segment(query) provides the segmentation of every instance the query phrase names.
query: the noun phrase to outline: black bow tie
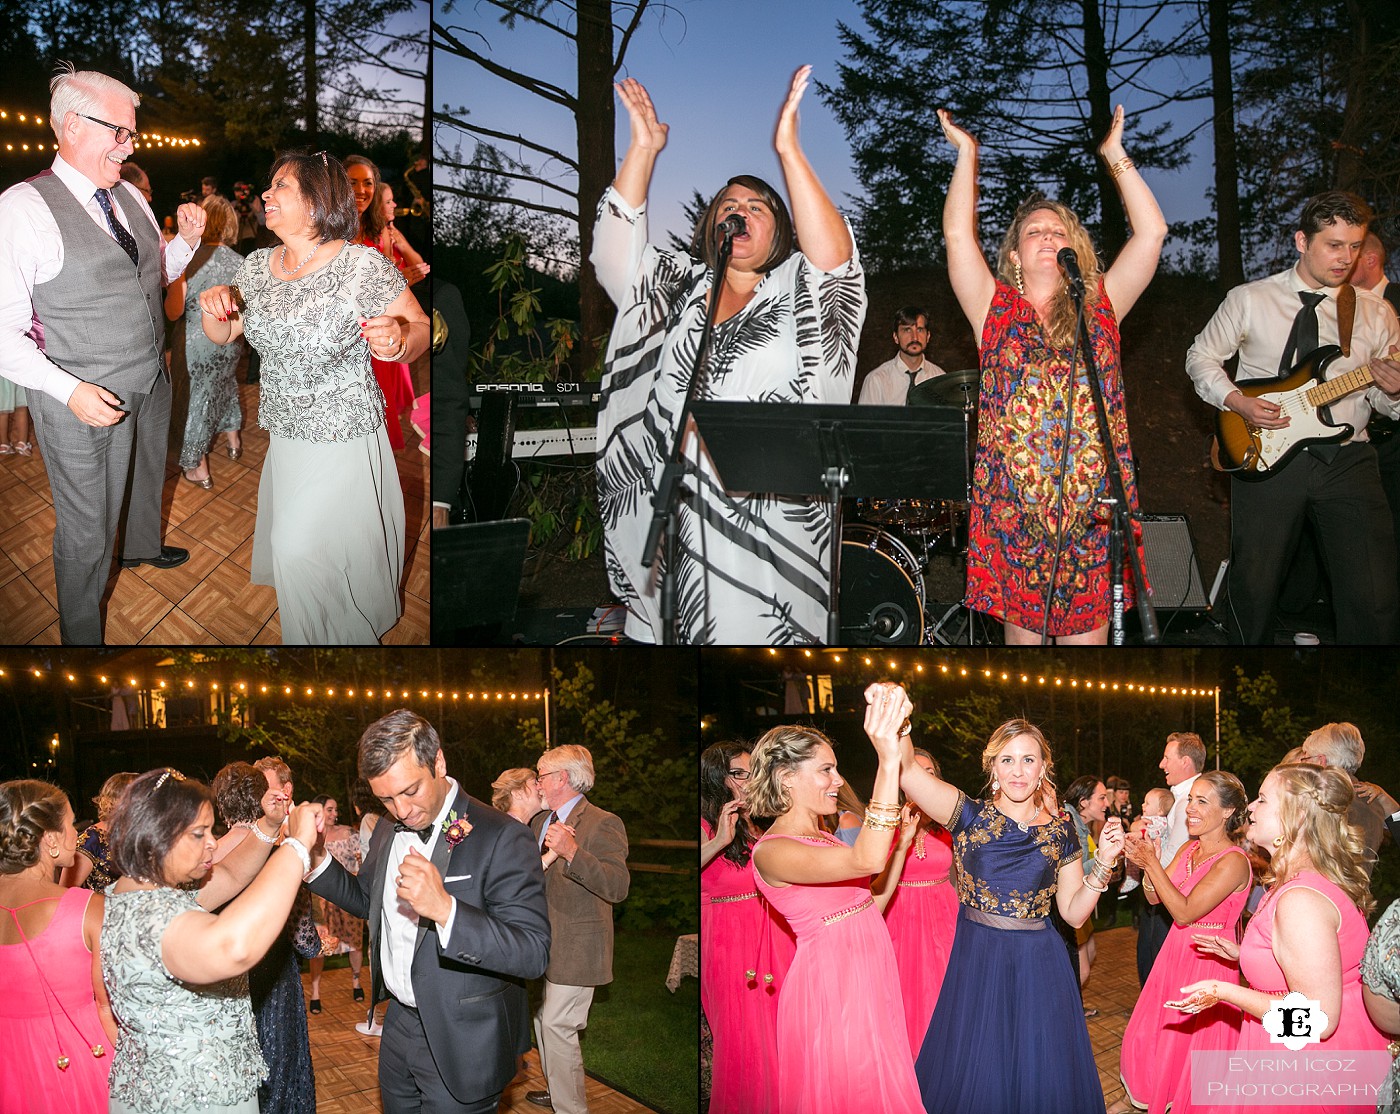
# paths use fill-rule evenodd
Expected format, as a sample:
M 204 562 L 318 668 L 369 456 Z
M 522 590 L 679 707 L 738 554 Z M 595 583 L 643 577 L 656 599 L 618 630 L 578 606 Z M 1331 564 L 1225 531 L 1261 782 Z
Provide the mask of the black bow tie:
M 435 826 L 431 824 L 421 829 L 412 828 L 400 822 L 394 824 L 394 832 L 411 832 L 417 835 L 425 843 L 430 840 Z

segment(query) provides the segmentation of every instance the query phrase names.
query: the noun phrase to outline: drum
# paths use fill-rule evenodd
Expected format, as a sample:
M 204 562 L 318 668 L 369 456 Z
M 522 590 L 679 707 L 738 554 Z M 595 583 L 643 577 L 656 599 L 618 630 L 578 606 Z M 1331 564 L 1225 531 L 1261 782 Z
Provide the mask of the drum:
M 864 522 L 917 534 L 928 532 L 942 516 L 942 503 L 930 500 L 861 498 L 857 500 L 857 516 Z
M 849 645 L 918 645 L 923 633 L 923 581 L 919 564 L 910 550 L 896 537 L 871 525 L 854 523 L 842 530 L 840 615 L 842 640 Z

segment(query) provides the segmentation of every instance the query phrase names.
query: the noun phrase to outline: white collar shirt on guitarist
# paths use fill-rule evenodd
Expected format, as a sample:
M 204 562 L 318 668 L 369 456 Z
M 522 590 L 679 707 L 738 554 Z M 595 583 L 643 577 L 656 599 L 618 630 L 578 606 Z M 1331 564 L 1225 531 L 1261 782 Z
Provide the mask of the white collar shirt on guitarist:
M 1277 378 L 1279 362 L 1299 308 L 1298 292 L 1311 290 L 1293 266 L 1278 274 L 1233 288 L 1187 352 L 1186 367 L 1199 397 L 1218 409 L 1225 410 L 1225 399 L 1236 388 L 1224 369 L 1225 361 L 1238 352 L 1237 382 Z M 1330 381 L 1400 346 L 1400 328 L 1384 300 L 1369 291 L 1358 288 L 1350 355 L 1339 356 L 1328 365 L 1324 377 Z M 1362 391 L 1356 391 L 1331 404 L 1332 421 L 1347 423 L 1358 431 L 1352 440 L 1366 441 L 1365 427 L 1373 410 L 1391 417 L 1400 417 L 1400 399 L 1390 397 L 1376 385 Z M 1326 295 L 1317 308 L 1319 345 L 1338 345 L 1337 288 L 1314 291 Z

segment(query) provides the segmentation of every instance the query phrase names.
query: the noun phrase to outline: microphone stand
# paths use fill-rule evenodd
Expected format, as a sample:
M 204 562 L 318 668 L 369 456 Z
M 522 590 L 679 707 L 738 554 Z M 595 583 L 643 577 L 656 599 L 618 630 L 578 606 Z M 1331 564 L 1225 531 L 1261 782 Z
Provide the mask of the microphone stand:
M 1092 345 L 1084 313 L 1084 287 L 1082 278 L 1073 273 L 1070 277 L 1069 292 L 1075 304 L 1079 337 L 1109 480 L 1110 495 L 1103 500 L 1110 508 L 1109 554 L 1112 597 L 1112 645 L 1121 646 L 1124 641 L 1124 548 L 1129 553 L 1135 582 L 1138 586 L 1136 600 L 1144 641 L 1153 646 L 1160 641 L 1155 609 L 1149 598 L 1150 591 L 1145 578 L 1141 553 L 1134 539 L 1131 515 L 1121 468 L 1110 434 L 1110 428 Z
M 721 226 L 714 282 L 710 289 L 709 305 L 671 447 L 653 499 L 653 514 L 641 557 L 642 567 L 651 569 L 657 555 L 659 542 L 662 559 L 659 589 L 659 611 L 661 620 L 660 645 L 676 645 L 678 636 L 678 614 L 675 563 L 678 530 L 680 483 L 685 467 L 683 444 L 701 374 L 705 367 L 718 310 L 719 297 L 732 252 L 733 228 Z

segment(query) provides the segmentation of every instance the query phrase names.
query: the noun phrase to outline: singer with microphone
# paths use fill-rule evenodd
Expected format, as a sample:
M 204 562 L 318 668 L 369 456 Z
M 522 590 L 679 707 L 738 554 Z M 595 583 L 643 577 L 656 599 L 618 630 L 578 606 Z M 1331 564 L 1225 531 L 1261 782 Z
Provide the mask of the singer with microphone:
M 1090 237 L 1076 215 L 1060 202 L 1034 196 L 1019 207 L 1001 245 L 994 276 L 981 251 L 976 219 L 978 143 L 942 109 L 938 114 L 945 136 L 958 152 L 943 217 L 951 285 L 977 337 L 980 355 L 979 425 L 970 514 L 965 605 L 1002 621 L 1006 643 L 1104 644 L 1107 640 L 1111 608 L 1108 512 L 1100 503 L 1110 485 L 1083 352 L 1076 350 L 1076 311 L 1071 289 L 1080 291 L 1107 412 L 1114 459 L 1106 465 L 1120 469 L 1131 513 L 1137 515 L 1137 496 L 1123 395 L 1119 325 L 1154 275 L 1168 228 L 1154 197 L 1121 143 L 1125 113 L 1119 105 L 1099 150 L 1118 189 L 1133 233 L 1110 267 L 1102 270 Z M 1125 607 L 1136 586 L 1127 578 Z
M 724 490 L 694 429 L 677 430 L 711 298 L 718 298 L 708 357 L 698 373 L 695 398 L 790 403 L 850 403 L 857 341 L 866 308 L 864 277 L 849 226 L 831 201 L 800 147 L 797 110 L 811 76 L 807 65 L 793 75 L 773 138 L 792 207 L 766 181 L 749 175 L 734 176 L 710 202 L 696 225 L 689 252 L 664 250 L 648 242 L 646 200 L 653 167 L 669 136 L 642 84 L 630 78 L 614 86 L 630 120 L 631 140 L 616 178 L 601 200 L 591 258 L 600 283 L 619 310 L 606 357 L 598 424 L 597 490 L 612 590 L 627 608 L 626 635 L 640 642 L 662 642 L 659 560 L 643 564 L 657 486 L 678 434 L 689 467 L 682 483 L 675 553 L 676 641 L 683 643 L 784 644 L 817 642 L 824 634 L 833 543 L 829 502 Z

